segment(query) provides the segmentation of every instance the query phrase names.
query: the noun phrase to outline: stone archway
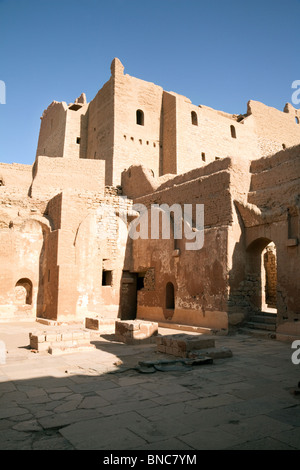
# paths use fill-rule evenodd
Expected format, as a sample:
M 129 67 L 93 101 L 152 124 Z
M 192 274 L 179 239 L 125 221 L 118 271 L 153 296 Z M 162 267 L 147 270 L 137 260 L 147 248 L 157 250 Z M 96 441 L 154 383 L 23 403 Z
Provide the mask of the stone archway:
M 167 282 L 165 289 L 165 304 L 164 313 L 165 317 L 167 320 L 171 320 L 174 314 L 175 310 L 175 291 L 174 284 L 171 282 Z
M 22 306 L 26 305 L 30 306 L 32 305 L 32 301 L 33 287 L 31 280 L 26 278 L 23 278 L 18 280 L 15 286 L 15 304 Z
M 275 244 L 272 242 L 266 246 L 266 247 L 263 251 L 263 272 L 265 280 L 265 286 L 264 291 L 265 295 L 264 302 L 267 309 L 277 309 L 277 259 L 276 248 Z
M 275 243 L 270 239 L 261 237 L 251 242 L 246 251 L 246 259 L 247 281 L 252 284 L 252 289 L 250 297 L 250 301 L 256 311 L 268 311 L 273 313 L 277 313 L 277 260 Z

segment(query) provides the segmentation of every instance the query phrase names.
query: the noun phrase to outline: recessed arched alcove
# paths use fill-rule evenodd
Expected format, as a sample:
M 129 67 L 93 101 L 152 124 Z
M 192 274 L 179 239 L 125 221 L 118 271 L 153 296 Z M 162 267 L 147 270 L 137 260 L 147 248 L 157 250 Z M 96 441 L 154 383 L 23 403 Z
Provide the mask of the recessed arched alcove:
M 138 109 L 136 112 L 136 124 L 143 126 L 144 126 L 144 112 L 142 110 Z
M 197 126 L 198 124 L 198 120 L 197 113 L 194 111 L 192 111 L 191 114 L 191 119 L 192 125 L 193 125 Z
M 166 301 L 165 305 L 166 309 L 170 310 L 174 310 L 175 306 L 175 293 L 174 286 L 172 282 L 168 282 L 166 285 L 166 295 L 165 299 Z
M 27 278 L 20 278 L 15 285 L 15 303 L 19 305 L 32 305 L 32 294 L 33 288 L 31 280 Z

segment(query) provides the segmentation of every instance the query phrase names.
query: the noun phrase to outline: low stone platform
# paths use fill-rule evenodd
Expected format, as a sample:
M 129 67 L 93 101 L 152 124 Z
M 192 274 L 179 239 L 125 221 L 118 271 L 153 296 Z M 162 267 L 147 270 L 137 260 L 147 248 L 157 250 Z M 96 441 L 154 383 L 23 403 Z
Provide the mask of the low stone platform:
M 85 331 L 78 331 L 62 332 L 56 331 L 58 332 L 47 332 L 29 333 L 30 347 L 33 352 L 47 352 L 52 355 L 57 354 L 61 354 L 69 352 L 79 351 L 83 350 L 94 349 L 95 346 L 90 343 L 90 333 Z
M 157 350 L 159 352 L 173 355 L 177 357 L 181 357 L 185 358 L 190 357 L 190 352 L 198 350 L 202 350 L 206 348 L 215 348 L 215 340 L 212 338 L 208 338 L 203 335 L 174 334 L 176 335 L 173 335 L 160 336 L 156 338 Z
M 158 323 L 138 320 L 129 320 L 125 321 L 115 321 L 115 340 L 128 344 L 151 343 L 155 342 L 155 339 L 158 333 Z
M 95 317 L 86 317 L 85 320 L 85 328 L 93 330 L 100 331 L 104 327 L 110 326 L 114 326 L 115 322 L 115 318 Z

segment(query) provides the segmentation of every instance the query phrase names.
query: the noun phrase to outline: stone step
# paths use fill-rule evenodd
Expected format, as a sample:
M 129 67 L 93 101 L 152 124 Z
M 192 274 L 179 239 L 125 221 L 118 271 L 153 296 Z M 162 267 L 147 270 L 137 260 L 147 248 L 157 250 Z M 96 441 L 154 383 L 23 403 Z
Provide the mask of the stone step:
M 275 316 L 265 315 L 255 314 L 250 317 L 250 322 L 264 323 L 276 325 L 276 314 Z
M 247 328 L 247 326 L 246 326 L 239 328 L 239 333 L 245 334 L 251 336 L 259 338 L 272 339 L 276 339 L 276 334 L 277 333 L 262 329 Z
M 271 331 L 276 331 L 276 325 L 263 322 L 249 321 L 248 321 L 245 326 L 248 328 L 253 329 L 259 329 Z
M 258 315 L 264 317 L 271 317 L 275 318 L 277 317 L 277 313 L 266 311 L 259 311 L 261 312 L 256 312 L 254 313 L 253 311 L 253 314 Z

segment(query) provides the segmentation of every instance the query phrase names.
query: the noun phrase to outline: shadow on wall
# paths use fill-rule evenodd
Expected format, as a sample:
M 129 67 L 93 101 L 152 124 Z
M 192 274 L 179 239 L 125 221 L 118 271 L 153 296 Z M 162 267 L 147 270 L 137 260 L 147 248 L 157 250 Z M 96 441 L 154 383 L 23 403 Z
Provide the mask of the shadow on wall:
M 272 240 L 262 237 L 256 239 L 247 247 L 245 247 L 245 227 L 239 240 L 235 245 L 232 261 L 232 268 L 229 273 L 229 277 L 230 293 L 228 301 L 228 308 L 229 322 L 231 326 L 235 326 L 247 320 L 251 314 L 268 311 L 269 307 L 273 309 L 277 308 L 277 276 L 276 253 L 276 247 Z M 272 256 L 275 252 L 275 258 Z
M 123 274 L 120 285 L 120 302 L 118 316 L 121 320 L 132 320 L 138 318 L 156 322 L 166 320 L 171 321 L 175 312 L 176 302 L 176 281 L 174 269 L 170 268 L 170 272 L 166 273 L 166 269 L 163 269 L 163 258 L 157 253 L 166 253 L 170 260 L 170 267 L 175 258 L 171 255 L 174 251 L 174 236 L 172 224 L 171 225 L 171 239 L 162 239 L 162 233 L 159 233 L 158 239 L 142 239 L 134 240 L 128 235 L 126 246 L 123 269 Z M 151 214 L 148 210 L 148 228 L 150 231 L 151 223 Z
M 57 282 L 55 282 L 56 275 L 55 277 L 53 269 L 51 273 L 51 264 L 54 264 L 58 253 L 54 250 L 58 249 L 52 240 L 52 245 L 50 248 L 50 237 L 54 232 L 49 228 L 54 226 L 52 222 L 49 218 L 49 227 L 45 224 L 41 224 L 43 236 L 43 242 L 39 259 L 39 275 L 37 295 L 36 315 L 38 318 L 57 319 Z

